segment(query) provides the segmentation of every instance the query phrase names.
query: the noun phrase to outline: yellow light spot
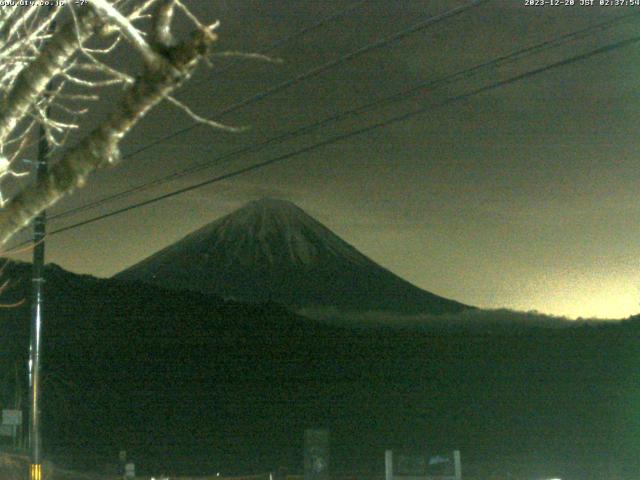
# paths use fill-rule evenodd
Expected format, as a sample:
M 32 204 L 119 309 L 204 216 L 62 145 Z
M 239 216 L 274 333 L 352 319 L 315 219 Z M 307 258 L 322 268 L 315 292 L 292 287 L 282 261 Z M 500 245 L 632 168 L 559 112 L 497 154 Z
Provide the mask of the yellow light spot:
M 41 469 L 41 464 L 33 464 L 31 465 L 30 474 L 30 480 L 42 480 Z

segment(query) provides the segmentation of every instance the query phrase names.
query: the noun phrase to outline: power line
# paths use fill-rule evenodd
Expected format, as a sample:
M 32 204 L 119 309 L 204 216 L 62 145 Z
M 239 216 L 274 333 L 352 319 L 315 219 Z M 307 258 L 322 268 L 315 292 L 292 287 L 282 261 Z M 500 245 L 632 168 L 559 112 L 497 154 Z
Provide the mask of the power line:
M 238 102 L 224 109 L 209 119 L 218 119 L 247 105 L 265 98 L 303 81 L 314 77 L 324 72 L 371 51 L 380 48 L 418 32 L 447 19 L 457 16 L 468 10 L 479 6 L 492 0 L 473 0 L 468 3 L 451 9 L 412 25 L 400 31 L 363 46 L 356 50 L 305 72 L 290 79 L 282 82 L 266 90 Z M 156 145 L 187 132 L 201 125 L 201 122 L 195 122 L 189 126 L 160 138 L 147 144 L 130 153 L 123 155 L 122 159 L 128 159 Z
M 428 112 L 432 110 L 465 100 L 477 95 L 547 72 L 553 69 L 572 64 L 599 55 L 607 53 L 640 42 L 640 36 L 629 38 L 538 68 L 534 69 L 468 92 L 451 97 L 439 103 L 420 108 L 349 132 L 344 133 L 314 144 L 283 155 L 224 174 L 141 202 L 64 227 L 52 231 L 50 235 L 57 234 L 123 213 L 215 183 L 235 177 L 268 166 L 340 141 L 400 122 Z
M 348 54 L 314 68 L 304 73 L 283 82 L 253 96 L 243 100 L 226 108 L 210 118 L 218 120 L 223 116 L 251 103 L 258 101 L 268 96 L 315 76 L 372 50 L 381 47 L 424 29 L 432 25 L 460 14 L 467 10 L 478 6 L 491 0 L 475 0 L 467 4 L 448 10 L 441 14 L 431 17 L 408 28 L 368 44 Z M 203 124 L 195 121 L 193 124 L 151 142 L 128 154 L 124 155 L 122 159 L 127 159 L 140 153 L 158 144 L 187 132 Z M 87 206 L 67 211 L 51 217 L 53 219 L 69 215 L 92 207 L 106 199 L 101 199 Z M 110 200 L 123 196 L 117 193 L 117 195 L 106 197 Z M 138 191 L 139 187 L 134 187 L 131 192 Z
M 356 50 L 305 72 L 225 108 L 208 119 L 216 120 L 245 106 L 254 103 L 299 83 L 319 75 L 324 72 L 369 52 L 400 40 L 410 35 L 418 32 L 447 19 L 454 17 L 491 0 L 474 0 L 469 3 L 446 11 L 442 13 L 428 18 L 405 29 L 363 46 Z M 175 131 L 151 142 L 123 156 L 122 159 L 128 159 L 159 144 L 183 134 L 203 124 L 200 122 L 195 122 L 189 126 Z
M 412 87 L 392 95 L 355 108 L 297 128 L 255 144 L 245 146 L 222 155 L 216 158 L 172 173 L 89 203 L 60 213 L 49 218 L 57 219 L 76 214 L 164 183 L 223 163 L 240 155 L 261 151 L 271 145 L 295 138 L 328 124 L 333 123 L 348 117 L 358 115 L 366 111 L 403 100 L 410 96 L 429 89 L 433 90 L 444 84 L 449 84 L 461 79 L 467 79 L 488 68 L 494 68 L 552 48 L 556 48 L 569 41 L 586 37 L 596 31 L 603 30 L 614 26 L 621 22 L 636 19 L 640 16 L 640 12 L 620 16 L 583 29 L 561 35 L 553 39 L 541 42 L 535 45 L 523 48 L 492 60 L 480 63 L 474 66 L 445 76 L 435 80 L 423 81 Z
M 359 8 L 361 6 L 367 3 L 367 0 L 362 0 L 352 4 L 337 12 L 327 17 L 323 18 L 312 24 L 287 35 L 282 38 L 277 40 L 266 47 L 257 51 L 260 54 L 266 54 L 323 26 L 326 24 L 336 20 Z M 208 80 L 204 79 L 199 81 L 190 83 L 189 86 L 191 88 L 204 83 Z M 219 75 L 229 70 L 230 67 L 220 69 L 216 73 Z

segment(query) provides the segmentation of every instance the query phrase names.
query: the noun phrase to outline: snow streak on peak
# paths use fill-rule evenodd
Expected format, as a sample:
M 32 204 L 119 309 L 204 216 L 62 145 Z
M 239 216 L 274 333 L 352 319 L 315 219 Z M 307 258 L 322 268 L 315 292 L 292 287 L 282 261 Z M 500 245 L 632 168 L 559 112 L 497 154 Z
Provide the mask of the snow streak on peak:
M 215 238 L 215 249 L 223 246 L 227 256 L 231 256 L 244 264 L 250 264 L 264 262 L 271 265 L 278 264 L 308 265 L 325 261 L 330 258 L 340 258 L 351 263 L 362 265 L 372 262 L 354 248 L 339 238 L 329 230 L 291 202 L 269 198 L 264 198 L 249 203 L 235 212 L 206 227 L 195 235 L 201 234 L 212 240 Z

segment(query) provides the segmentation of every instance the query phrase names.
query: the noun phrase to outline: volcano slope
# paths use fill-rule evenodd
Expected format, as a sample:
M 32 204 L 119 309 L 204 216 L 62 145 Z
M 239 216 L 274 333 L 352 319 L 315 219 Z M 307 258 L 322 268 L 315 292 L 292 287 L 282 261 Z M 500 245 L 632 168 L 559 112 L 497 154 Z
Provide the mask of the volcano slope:
M 343 311 L 378 311 L 433 314 L 452 313 L 471 308 L 461 303 L 441 297 L 412 285 L 368 258 L 294 204 L 282 200 L 262 199 L 248 204 L 236 211 L 207 225 L 119 274 L 115 278 L 124 281 L 140 281 L 174 289 L 190 290 L 250 302 L 276 302 L 293 309 L 308 307 L 333 307 Z

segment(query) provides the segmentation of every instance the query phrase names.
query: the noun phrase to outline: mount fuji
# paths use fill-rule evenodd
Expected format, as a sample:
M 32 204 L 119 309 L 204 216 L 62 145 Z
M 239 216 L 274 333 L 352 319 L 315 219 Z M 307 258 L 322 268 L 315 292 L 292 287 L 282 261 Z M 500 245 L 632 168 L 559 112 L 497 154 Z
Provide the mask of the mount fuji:
M 437 314 L 458 312 L 472 307 L 436 295 L 412 285 L 368 258 L 294 204 L 283 200 L 261 199 L 247 204 L 238 210 L 203 227 L 179 241 L 116 275 L 117 279 L 130 282 L 137 281 L 159 285 L 166 288 L 196 291 L 249 302 L 276 302 L 292 308 L 332 307 L 345 311 L 388 311 L 402 313 L 422 313 Z

